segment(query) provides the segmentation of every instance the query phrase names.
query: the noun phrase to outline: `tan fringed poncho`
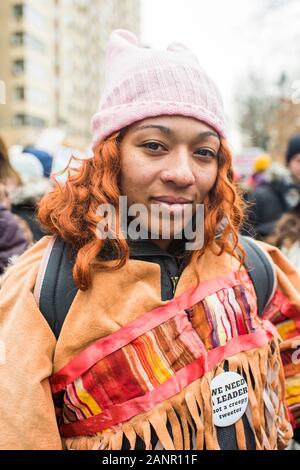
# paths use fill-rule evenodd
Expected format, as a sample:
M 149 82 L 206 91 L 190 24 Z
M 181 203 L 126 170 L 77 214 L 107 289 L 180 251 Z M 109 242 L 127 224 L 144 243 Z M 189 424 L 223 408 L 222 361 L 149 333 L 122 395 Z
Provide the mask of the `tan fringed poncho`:
M 0 449 L 121 449 L 124 434 L 134 449 L 137 437 L 145 443 L 146 449 L 151 449 L 151 426 L 155 430 L 162 449 L 189 449 L 191 428 L 194 434 L 195 449 L 219 449 L 216 427 L 213 423 L 210 384 L 213 378 L 224 371 L 225 360 L 229 371 L 237 372 L 245 378 L 248 386 L 249 402 L 246 413 L 258 449 L 285 448 L 292 434 L 284 399 L 285 393 L 284 376 L 276 331 L 269 322 L 257 317 L 255 292 L 246 272 L 239 272 L 237 261 L 226 254 L 218 257 L 208 250 L 196 267 L 187 266 L 179 279 L 174 298 L 170 301 L 161 301 L 159 265 L 131 259 L 121 270 L 95 274 L 92 287 L 86 292 L 78 291 L 57 341 L 36 304 L 33 291 L 42 255 L 51 238 L 45 237 L 23 255 L 4 277 L 0 291 Z M 279 293 L 297 314 L 300 309 L 300 278 L 276 249 L 268 247 L 278 267 Z M 242 418 L 235 423 L 238 449 L 246 449 L 246 441 Z M 199 272 L 201 283 L 197 284 L 195 269 Z M 272 316 L 277 308 L 273 303 Z

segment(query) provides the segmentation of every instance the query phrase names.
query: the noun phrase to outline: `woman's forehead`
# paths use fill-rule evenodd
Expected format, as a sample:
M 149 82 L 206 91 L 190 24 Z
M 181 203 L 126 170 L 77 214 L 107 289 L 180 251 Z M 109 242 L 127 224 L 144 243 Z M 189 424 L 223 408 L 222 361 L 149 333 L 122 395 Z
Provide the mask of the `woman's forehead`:
M 192 134 L 200 134 L 204 133 L 208 136 L 213 136 L 219 139 L 219 137 L 217 133 L 212 127 L 205 123 L 194 118 L 186 116 L 173 116 L 160 116 L 152 117 L 145 119 L 133 124 L 130 129 L 133 133 L 148 130 L 155 129 L 171 136 L 173 134 L 187 133 Z

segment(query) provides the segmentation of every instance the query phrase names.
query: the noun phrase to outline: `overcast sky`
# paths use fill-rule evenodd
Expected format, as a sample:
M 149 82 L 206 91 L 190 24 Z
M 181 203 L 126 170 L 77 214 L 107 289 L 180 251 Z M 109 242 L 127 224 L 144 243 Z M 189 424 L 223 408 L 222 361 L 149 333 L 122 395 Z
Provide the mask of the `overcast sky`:
M 283 69 L 290 73 L 294 65 L 300 64 L 299 55 L 300 50 L 298 33 L 300 21 L 300 1 L 286 0 L 272 0 L 275 6 L 268 15 L 262 13 L 271 0 L 142 0 L 142 10 L 141 39 L 145 44 L 162 49 L 168 46 L 172 41 L 179 41 L 184 43 L 195 52 L 201 64 L 212 77 L 218 86 L 223 96 L 228 120 L 230 134 L 234 144 L 238 145 L 237 126 L 235 119 L 235 99 L 237 94 L 244 91 L 239 89 L 242 78 L 251 71 L 264 71 L 264 75 L 270 80 L 276 80 Z M 285 6 L 277 11 L 276 4 Z

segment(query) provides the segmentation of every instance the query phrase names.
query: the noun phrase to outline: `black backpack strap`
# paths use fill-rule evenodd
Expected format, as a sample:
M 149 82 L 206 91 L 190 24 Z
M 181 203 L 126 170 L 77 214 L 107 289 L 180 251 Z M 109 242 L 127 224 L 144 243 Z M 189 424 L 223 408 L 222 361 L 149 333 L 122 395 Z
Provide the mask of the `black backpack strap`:
M 69 251 L 67 243 L 61 237 L 53 237 L 44 253 L 37 278 L 34 293 L 38 306 L 57 339 L 67 314 L 78 290 L 74 283 L 72 272 L 74 261 Z
M 239 240 L 245 251 L 247 256 L 246 259 L 245 264 L 255 290 L 257 298 L 258 315 L 262 316 L 264 310 L 273 296 L 277 286 L 277 279 L 272 259 L 267 252 L 262 249 L 252 238 L 240 235 Z

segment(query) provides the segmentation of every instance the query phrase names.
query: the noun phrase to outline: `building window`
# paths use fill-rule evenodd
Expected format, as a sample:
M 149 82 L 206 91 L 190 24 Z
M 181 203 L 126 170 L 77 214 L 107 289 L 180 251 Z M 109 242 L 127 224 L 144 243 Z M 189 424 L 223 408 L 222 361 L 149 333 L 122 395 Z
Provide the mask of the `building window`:
M 41 128 L 46 126 L 46 121 L 43 119 L 36 116 L 34 116 L 22 113 L 18 113 L 13 116 L 12 122 L 13 126 L 18 127 L 28 126 L 32 127 Z
M 21 32 L 16 32 L 12 34 L 11 39 L 11 44 L 15 46 L 25 45 L 41 53 L 45 53 L 46 51 L 45 44 L 41 41 L 32 35 L 27 33 Z
M 25 19 L 29 23 L 34 25 L 35 27 L 42 28 L 46 25 L 46 20 L 45 15 L 42 14 L 35 9 L 28 5 L 28 4 L 19 3 L 12 6 L 12 13 L 14 17 L 16 20 L 20 20 Z
M 22 86 L 18 86 L 13 89 L 13 96 L 14 100 L 19 101 L 21 101 L 26 100 L 27 102 L 36 106 L 46 106 L 47 104 L 47 97 L 48 99 L 47 93 L 35 87 L 29 86 L 26 87 Z
M 33 76 L 37 79 L 43 80 L 48 77 L 47 76 L 47 68 L 43 65 L 40 64 L 40 63 L 29 60 L 19 59 L 17 59 L 13 61 L 12 66 L 12 71 L 13 75 L 18 76 L 25 74 L 29 76 Z
M 24 33 L 22 32 L 16 32 L 12 34 L 11 39 L 11 44 L 16 46 L 23 45 L 24 43 Z
M 20 75 L 24 73 L 25 71 L 25 64 L 24 59 L 15 59 L 12 66 L 12 73 L 15 75 Z
M 18 101 L 26 99 L 25 98 L 25 88 L 23 86 L 19 86 L 14 89 L 14 96 L 15 100 L 19 100 Z
M 23 114 L 17 114 L 13 116 L 12 121 L 13 126 L 17 127 L 26 125 L 25 124 L 25 115 Z
M 22 18 L 24 15 L 24 5 L 22 4 L 15 4 L 17 5 L 13 5 L 12 10 L 13 8 L 13 16 L 18 19 Z

